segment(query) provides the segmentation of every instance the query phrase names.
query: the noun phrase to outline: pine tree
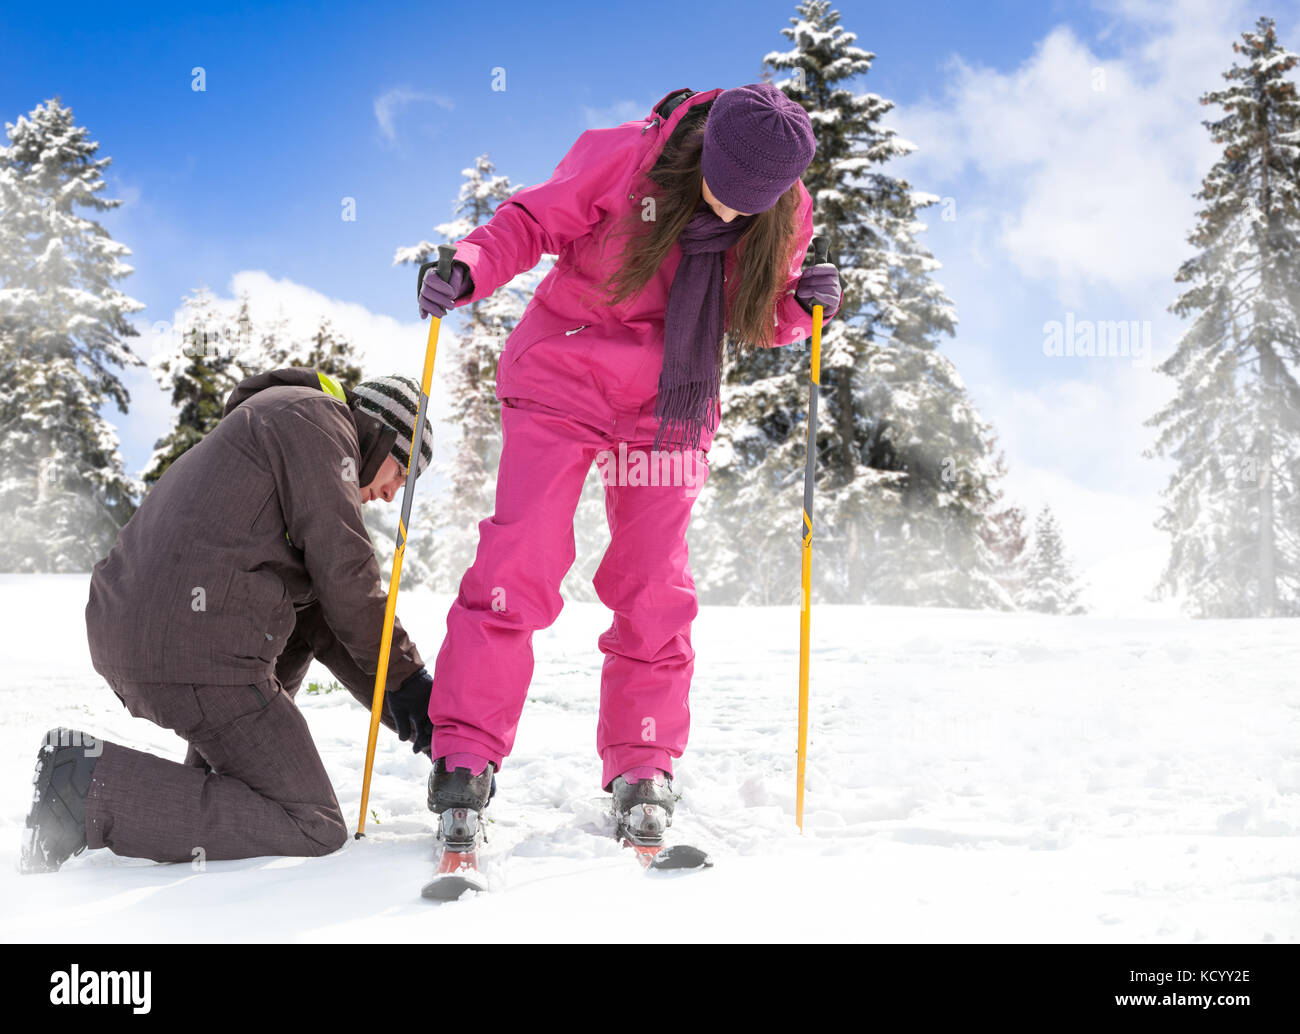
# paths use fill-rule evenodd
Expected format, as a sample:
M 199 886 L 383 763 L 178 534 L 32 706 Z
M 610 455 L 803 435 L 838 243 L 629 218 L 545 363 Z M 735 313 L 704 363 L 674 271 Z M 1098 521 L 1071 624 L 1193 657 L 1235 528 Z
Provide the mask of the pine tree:
M 985 528 L 981 533 L 995 560 L 994 577 L 1012 601 L 1018 601 L 1024 592 L 1025 578 L 1025 555 L 1027 536 L 1024 525 L 1026 516 L 1019 506 L 1010 506 L 993 513 Z
M 221 419 L 228 394 L 244 376 L 244 356 L 239 344 L 250 325 L 246 298 L 234 320 L 226 319 L 209 290 L 201 287 L 194 290 L 183 302 L 178 330 L 179 348 L 160 350 L 149 362 L 151 374 L 167 393 L 176 410 L 171 431 L 157 442 L 143 479 L 151 488 L 174 461 L 211 431 Z
M 86 571 L 110 549 L 118 530 L 130 517 L 140 485 L 125 473 L 115 430 L 99 413 L 110 400 L 125 414 L 130 398 L 116 370 L 141 363 L 125 340 L 137 334 L 127 317 L 144 306 L 113 286 L 133 271 L 123 259 L 131 252 L 79 209 L 96 213 L 115 209 L 122 201 L 100 197 L 110 157 L 96 158 L 99 147 L 56 97 L 6 126 L 9 145 L 0 149 L 0 329 L 0 509 L 12 531 L 0 546 L 0 570 Z
M 1031 552 L 1026 570 L 1026 582 L 1020 602 L 1025 609 L 1051 614 L 1072 615 L 1086 613 L 1077 600 L 1081 591 L 1067 556 L 1059 527 L 1049 507 L 1045 505 L 1036 518 Z
M 991 575 L 1001 594 L 999 606 L 1004 609 L 1015 609 L 1024 585 L 1027 537 L 1024 526 L 1025 514 L 1017 505 L 1003 505 L 1005 494 L 1001 488 L 994 488 L 984 518 L 978 529 L 978 533 L 991 558 Z M 1000 483 L 1006 474 L 1005 454 L 998 448 L 996 436 L 990 434 L 986 442 L 986 453 L 992 457 L 992 483 Z
M 449 482 L 437 505 L 422 507 L 413 523 L 411 552 L 419 555 L 428 566 L 434 586 L 453 590 L 475 557 L 478 522 L 492 514 L 495 508 L 495 480 L 501 445 L 499 404 L 495 394 L 497 362 L 506 338 L 522 315 L 536 285 L 552 263 L 546 261 L 535 270 L 522 274 L 484 299 L 455 311 L 464 329 L 454 342 L 440 336 L 440 369 L 447 371 L 452 410 L 449 416 L 457 435 L 448 459 L 438 462 L 438 470 Z M 464 179 L 454 207 L 455 218 L 434 227 L 444 242 L 456 242 L 490 219 L 497 206 L 520 188 L 496 172 L 487 154 L 462 171 Z M 417 265 L 437 258 L 437 243 L 426 241 L 396 250 L 393 264 Z
M 334 327 L 329 317 L 321 316 L 313 333 L 304 336 L 280 308 L 274 316 L 259 321 L 251 316 L 246 296 L 235 324 L 244 323 L 238 334 L 244 343 L 238 351 L 238 364 L 243 376 L 290 367 L 312 368 L 333 377 L 349 388 L 364 380 L 363 357 L 358 346 Z
M 924 228 L 916 213 L 939 200 L 884 172 L 882 166 L 913 148 L 879 123 L 894 105 L 874 94 L 855 94 L 844 84 L 869 72 L 874 55 L 857 47 L 826 0 L 806 0 L 783 32 L 793 49 L 768 53 L 763 63 L 789 76 L 775 84 L 810 113 L 818 148 L 803 180 L 815 202 L 815 231 L 830 238 L 830 256 L 840 270 L 845 302 L 822 336 L 814 542 L 819 544 L 815 591 L 828 600 L 962 606 L 1008 606 L 1010 602 L 992 574 L 995 562 L 981 534 L 996 496 L 997 461 L 988 448 L 990 429 L 979 417 L 952 363 L 936 350 L 937 335 L 954 333 L 954 308 L 931 275 L 939 265 L 916 238 Z M 711 451 L 712 499 L 694 539 L 707 559 L 698 581 L 716 602 L 792 602 L 797 596 L 809 354 L 797 344 L 750 354 L 729 365 L 724 377 L 723 420 Z
M 321 317 L 314 332 L 307 336 L 299 336 L 282 310 L 260 328 L 260 346 L 255 354 L 245 360 L 244 364 L 249 374 L 288 367 L 306 367 L 325 373 L 351 388 L 365 379 L 358 348 L 351 340 L 334 328 L 328 317 Z
M 1156 526 L 1171 535 L 1171 554 L 1160 584 L 1162 591 L 1183 592 L 1195 615 L 1207 617 L 1300 615 L 1300 336 L 1300 101 L 1288 74 L 1298 58 L 1279 44 L 1272 19 L 1263 18 L 1232 47 L 1246 60 L 1223 74 L 1229 86 L 1202 95 L 1201 104 L 1222 106 L 1224 117 L 1203 122 L 1223 151 L 1195 196 L 1205 203 L 1189 239 L 1198 252 L 1183 264 L 1174 279 L 1189 286 L 1171 306 L 1172 313 L 1193 319 L 1171 356 L 1157 368 L 1178 381 L 1175 398 L 1146 423 L 1161 430 L 1149 455 L 1171 456 L 1176 462 Z
M 310 347 L 300 365 L 312 368 L 331 376 L 350 388 L 365 380 L 355 345 L 345 336 L 333 328 L 331 321 L 323 316 L 315 334 L 309 339 Z
M 250 349 L 248 368 L 250 374 L 297 365 L 296 359 L 300 358 L 305 350 L 302 340 L 294 336 L 288 318 L 281 307 L 274 316 L 253 320 L 251 327 L 250 342 L 257 339 L 258 345 Z

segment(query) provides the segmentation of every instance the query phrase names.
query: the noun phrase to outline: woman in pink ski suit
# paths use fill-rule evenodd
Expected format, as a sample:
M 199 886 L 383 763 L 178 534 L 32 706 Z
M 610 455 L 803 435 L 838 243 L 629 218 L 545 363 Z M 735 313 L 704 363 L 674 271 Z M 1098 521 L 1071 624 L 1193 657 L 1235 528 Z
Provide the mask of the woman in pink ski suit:
M 559 259 L 538 288 L 504 349 L 496 376 L 503 435 L 494 514 L 480 522 L 477 556 L 460 583 L 436 666 L 428 711 L 434 727 L 432 756 L 449 769 L 498 770 L 511 749 L 533 671 L 532 633 L 553 624 L 563 605 L 558 587 L 576 557 L 572 520 L 592 462 L 602 469 L 611 541 L 592 583 L 614 619 L 597 641 L 604 659 L 596 747 L 603 764 L 602 785 L 608 791 L 616 778 L 665 780 L 686 746 L 693 661 L 690 628 L 699 608 L 685 543 L 691 508 L 707 474 L 707 455 L 720 413 L 717 396 L 724 291 L 741 290 L 737 270 L 764 269 L 771 286 L 766 320 L 750 317 L 750 326 L 769 327 L 763 346 L 786 345 L 810 335 L 814 299 L 832 316 L 841 299 L 837 273 L 829 263 L 800 272 L 813 232 L 812 202 L 800 179 L 816 147 L 807 113 L 772 86 L 761 84 L 726 90 L 672 92 L 645 119 L 583 132 L 546 182 L 520 190 L 498 206 L 491 220 L 455 244 L 457 268 L 447 285 L 428 275 L 421 293 L 422 316 L 479 301 L 550 253 Z M 684 129 L 669 147 L 677 151 L 707 110 L 702 140 L 694 136 L 700 183 L 691 183 L 689 219 L 640 290 L 618 301 L 604 292 L 626 257 L 614 243 L 617 228 L 673 219 L 648 176 L 679 125 Z M 782 242 L 745 267 L 742 247 L 727 246 L 744 229 L 754 239 Z M 681 450 L 671 478 L 652 451 L 671 429 Z

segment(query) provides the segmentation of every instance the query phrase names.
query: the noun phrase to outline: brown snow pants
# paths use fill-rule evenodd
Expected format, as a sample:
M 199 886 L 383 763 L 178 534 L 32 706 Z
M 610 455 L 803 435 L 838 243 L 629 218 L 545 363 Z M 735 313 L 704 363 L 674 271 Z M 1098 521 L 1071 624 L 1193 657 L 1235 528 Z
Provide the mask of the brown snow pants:
M 87 842 L 90 848 L 108 847 L 116 854 L 168 862 L 233 859 L 267 855 L 316 856 L 331 853 L 344 845 L 348 834 L 343 815 L 304 718 L 293 699 L 313 658 L 308 614 L 303 614 L 271 678 L 251 685 L 211 685 L 107 680 L 130 713 L 176 732 L 190 744 L 185 763 L 171 761 L 115 743 L 101 740 L 103 752 L 96 764 L 86 809 Z M 345 680 L 354 696 L 361 694 L 362 676 L 358 669 Z

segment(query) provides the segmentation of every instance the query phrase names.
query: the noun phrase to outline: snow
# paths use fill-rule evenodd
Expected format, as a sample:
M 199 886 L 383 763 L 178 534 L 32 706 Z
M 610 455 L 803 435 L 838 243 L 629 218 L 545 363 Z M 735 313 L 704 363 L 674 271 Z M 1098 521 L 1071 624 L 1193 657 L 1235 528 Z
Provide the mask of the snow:
M 815 604 L 812 612 L 811 724 L 805 833 L 794 826 L 794 764 L 799 614 L 797 608 L 703 608 L 692 633 L 697 653 L 691 746 L 677 765 L 678 811 L 673 833 L 712 852 L 716 868 L 695 875 L 646 874 L 603 832 L 594 739 L 601 656 L 594 645 L 609 616 L 600 604 L 569 603 L 553 627 L 536 635 L 537 671 L 513 755 L 501 773 L 485 864 L 499 890 L 439 907 L 417 897 L 433 866 L 432 818 L 424 804 L 427 761 L 381 734 L 365 839 L 320 859 L 265 858 L 208 863 L 204 871 L 87 851 L 53 875 L 20 876 L 15 867 L 36 750 L 45 729 L 64 724 L 180 760 L 183 745 L 173 734 L 127 715 L 90 665 L 83 636 L 87 575 L 0 575 L 0 941 L 457 941 L 466 939 L 624 942 L 629 917 L 655 916 L 655 935 L 676 941 L 1295 942 L 1300 934 L 1300 843 L 1300 643 L 1296 621 L 1197 621 L 1163 618 L 1126 619 Z M 368 715 L 342 692 L 298 696 L 350 823 L 356 820 Z M 402 595 L 401 618 L 431 660 L 439 648 L 449 596 L 413 591 Z

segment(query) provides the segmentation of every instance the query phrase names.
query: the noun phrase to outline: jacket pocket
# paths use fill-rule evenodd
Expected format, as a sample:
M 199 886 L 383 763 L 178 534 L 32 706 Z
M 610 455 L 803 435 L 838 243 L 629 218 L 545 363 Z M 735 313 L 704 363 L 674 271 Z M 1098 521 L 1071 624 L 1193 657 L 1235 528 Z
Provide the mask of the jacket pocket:
M 498 375 L 516 364 L 519 360 L 537 341 L 546 336 L 548 332 L 544 330 L 534 330 L 522 337 L 513 335 L 509 338 L 498 364 Z
M 591 324 L 553 327 L 530 331 L 528 335 L 521 338 L 511 338 L 507 345 L 498 366 L 498 385 L 502 371 L 507 370 L 519 362 L 525 354 L 541 341 L 552 338 L 567 340 L 590 328 Z
M 273 662 L 284 649 L 296 622 L 296 613 L 293 602 L 282 580 L 274 573 L 263 571 L 243 572 L 232 589 L 231 603 L 236 607 L 235 616 L 240 629 L 239 642 L 235 649 L 235 656 Z
M 262 637 L 260 641 L 257 655 L 262 661 L 274 662 L 284 650 L 288 642 L 289 632 L 262 631 Z

